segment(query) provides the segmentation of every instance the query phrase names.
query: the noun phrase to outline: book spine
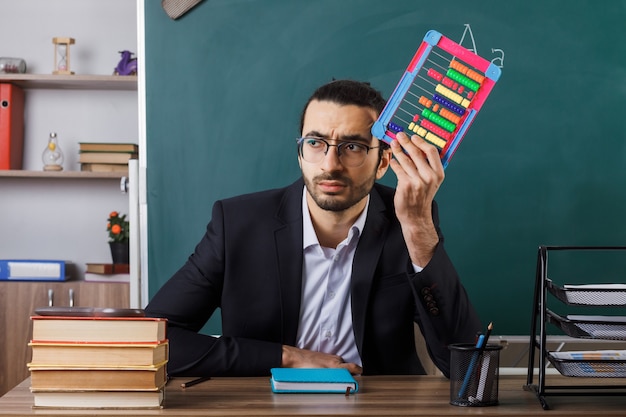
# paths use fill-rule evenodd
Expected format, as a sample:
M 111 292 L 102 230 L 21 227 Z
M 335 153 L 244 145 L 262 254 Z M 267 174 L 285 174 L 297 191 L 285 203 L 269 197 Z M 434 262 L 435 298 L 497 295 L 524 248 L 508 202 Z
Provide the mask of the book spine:
M 65 261 L 55 260 L 0 260 L 0 280 L 28 280 L 57 281 L 64 281 L 66 278 Z

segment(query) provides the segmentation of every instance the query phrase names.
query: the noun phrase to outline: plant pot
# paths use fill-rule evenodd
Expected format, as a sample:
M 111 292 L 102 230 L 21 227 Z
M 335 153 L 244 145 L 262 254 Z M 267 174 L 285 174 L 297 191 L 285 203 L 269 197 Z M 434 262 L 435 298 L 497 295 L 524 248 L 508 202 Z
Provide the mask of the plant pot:
M 129 264 L 129 242 L 109 242 L 110 249 L 112 258 L 112 264 Z

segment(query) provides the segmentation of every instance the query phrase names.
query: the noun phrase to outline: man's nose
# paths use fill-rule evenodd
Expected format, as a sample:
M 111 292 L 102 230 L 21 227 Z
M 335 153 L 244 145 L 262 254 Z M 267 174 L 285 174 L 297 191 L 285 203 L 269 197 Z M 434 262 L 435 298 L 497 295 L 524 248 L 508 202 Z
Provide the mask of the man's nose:
M 333 145 L 328 147 L 328 149 L 322 161 L 322 168 L 328 171 L 335 170 L 339 167 L 343 167 L 342 163 L 341 163 L 339 155 L 339 148 Z

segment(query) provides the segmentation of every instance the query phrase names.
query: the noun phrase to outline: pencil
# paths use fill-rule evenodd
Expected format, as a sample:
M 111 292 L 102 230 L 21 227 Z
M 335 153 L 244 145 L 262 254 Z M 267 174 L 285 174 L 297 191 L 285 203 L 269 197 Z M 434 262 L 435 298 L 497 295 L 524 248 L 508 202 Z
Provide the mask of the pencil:
M 487 345 L 489 337 L 493 327 L 493 323 L 491 322 L 490 322 L 487 328 L 487 332 L 486 333 L 481 347 L 480 348 L 479 352 L 479 356 L 482 356 Z
M 200 383 L 211 379 L 210 377 L 206 376 L 204 377 L 202 377 L 194 379 L 184 383 L 181 383 L 181 387 L 184 389 Z

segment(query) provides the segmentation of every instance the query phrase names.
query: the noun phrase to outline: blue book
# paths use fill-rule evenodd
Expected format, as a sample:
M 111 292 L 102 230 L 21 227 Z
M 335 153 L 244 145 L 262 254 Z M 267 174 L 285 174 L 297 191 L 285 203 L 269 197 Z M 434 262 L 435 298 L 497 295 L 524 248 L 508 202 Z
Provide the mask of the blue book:
M 25 281 L 65 281 L 67 276 L 66 266 L 66 262 L 61 260 L 0 260 L 0 280 Z
M 278 393 L 341 393 L 345 394 L 358 392 L 358 383 L 347 369 L 341 368 L 271 368 L 271 387 L 273 392 Z

